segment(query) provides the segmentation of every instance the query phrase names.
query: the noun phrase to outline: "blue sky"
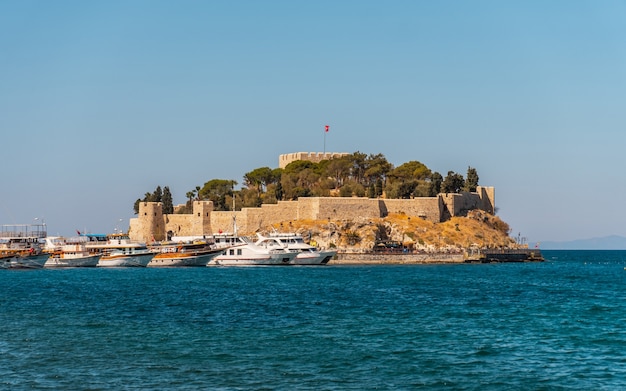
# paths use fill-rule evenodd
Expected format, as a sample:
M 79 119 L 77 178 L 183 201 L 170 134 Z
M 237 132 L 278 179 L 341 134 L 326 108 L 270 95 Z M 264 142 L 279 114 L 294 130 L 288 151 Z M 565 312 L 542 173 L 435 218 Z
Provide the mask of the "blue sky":
M 134 201 L 158 186 L 170 186 L 176 204 L 184 202 L 186 192 L 214 178 L 241 180 L 244 173 L 261 166 L 277 167 L 280 153 L 323 150 L 325 124 L 332 126 L 326 138 L 326 151 L 381 153 L 395 166 L 414 159 L 445 175 L 450 170 L 465 175 L 469 165 L 477 169 L 482 185 L 495 187 L 498 215 L 530 242 L 579 239 L 616 234 L 626 236 L 626 212 L 621 203 L 626 192 L 623 169 L 626 164 L 626 109 L 626 1 L 312 1 L 6 1 L 0 2 L 0 114 L 2 176 L 0 196 L 0 224 L 21 224 L 44 218 L 52 234 L 72 235 L 76 229 L 105 233 L 127 228 Z

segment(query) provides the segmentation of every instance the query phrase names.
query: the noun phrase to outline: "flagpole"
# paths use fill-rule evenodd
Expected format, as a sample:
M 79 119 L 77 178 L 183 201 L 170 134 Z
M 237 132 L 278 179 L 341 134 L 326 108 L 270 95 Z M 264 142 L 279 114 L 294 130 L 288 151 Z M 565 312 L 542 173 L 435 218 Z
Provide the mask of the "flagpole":
M 325 156 L 325 152 L 326 138 L 326 133 L 328 132 L 324 131 L 324 145 L 323 152 Z

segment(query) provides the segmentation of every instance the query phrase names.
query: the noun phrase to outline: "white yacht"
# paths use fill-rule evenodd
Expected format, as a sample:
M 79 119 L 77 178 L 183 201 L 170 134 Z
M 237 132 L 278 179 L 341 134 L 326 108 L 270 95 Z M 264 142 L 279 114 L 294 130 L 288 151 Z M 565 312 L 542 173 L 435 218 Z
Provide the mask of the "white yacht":
M 91 253 L 86 246 L 87 239 L 83 237 L 64 238 L 62 237 L 47 237 L 45 249 L 50 255 L 45 263 L 44 267 L 96 267 L 100 258 L 100 254 Z
M 221 234 L 212 236 L 217 247 L 224 249 L 223 253 L 215 257 L 209 262 L 208 266 L 259 266 L 282 265 L 289 265 L 292 260 L 296 257 L 297 253 L 289 251 L 277 241 L 273 239 L 269 239 L 260 243 L 255 243 L 244 237 L 235 235 Z
M 28 225 L 3 225 L 0 230 L 0 269 L 27 268 L 42 268 L 49 257 L 49 254 L 43 251 L 43 241 L 47 234 L 45 224 L 32 224 Z
M 259 244 L 270 239 L 277 240 L 282 246 L 290 251 L 297 253 L 297 256 L 289 263 L 293 265 L 325 265 L 336 255 L 336 251 L 328 250 L 321 250 L 314 246 L 306 243 L 301 235 L 294 233 L 270 233 L 267 238 L 257 233 L 258 239 L 257 243 Z
M 103 240 L 101 235 L 95 235 L 87 245 L 88 249 L 93 252 L 102 254 L 97 265 L 99 267 L 146 267 L 155 255 L 155 253 L 149 249 L 145 243 L 133 241 L 129 238 L 128 234 L 122 233 L 117 233 L 106 236 L 106 240 Z

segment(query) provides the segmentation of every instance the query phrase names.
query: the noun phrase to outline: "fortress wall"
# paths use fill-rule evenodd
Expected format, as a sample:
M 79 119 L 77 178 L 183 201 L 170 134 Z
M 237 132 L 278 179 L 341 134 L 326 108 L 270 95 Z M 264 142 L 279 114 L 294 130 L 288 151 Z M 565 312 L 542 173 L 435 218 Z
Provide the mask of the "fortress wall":
M 487 211 L 488 213 L 495 214 L 495 187 L 489 187 L 477 186 L 477 192 L 481 199 L 482 200 L 481 209 Z
M 265 204 L 258 208 L 244 208 L 240 211 L 213 211 L 213 204 L 209 201 L 194 201 L 194 212 L 190 214 L 180 214 L 162 215 L 162 203 L 140 202 L 138 217 L 130 220 L 130 239 L 147 242 L 165 239 L 166 230 L 171 231 L 178 236 L 191 236 L 233 231 L 233 215 L 236 216 L 238 231 L 243 234 L 250 234 L 280 222 L 300 220 L 355 220 L 361 218 L 374 218 L 385 217 L 389 213 L 404 213 L 409 216 L 421 217 L 437 223 L 447 217 L 447 211 L 452 216 L 462 215 L 466 210 L 479 209 L 493 211 L 495 203 L 495 192 L 493 187 L 478 187 L 479 193 L 441 194 L 437 197 L 419 198 L 406 200 L 386 199 L 373 199 L 353 197 L 303 197 L 296 201 L 280 201 L 276 204 Z
M 317 213 L 316 219 L 322 220 L 326 219 L 337 220 L 348 220 L 362 218 L 377 218 L 383 216 L 380 209 L 378 199 L 361 198 L 353 197 L 319 197 L 319 207 Z
M 459 194 L 453 193 L 440 194 L 444 203 L 447 207 L 449 212 L 450 212 L 451 216 L 455 216 L 464 215 L 464 211 L 475 209 L 480 209 L 483 204 L 483 199 L 476 193 L 463 192 Z
M 415 216 L 434 222 L 440 222 L 442 215 L 442 203 L 439 197 L 429 197 L 427 198 L 403 199 L 387 199 L 383 200 L 388 213 L 403 213 L 409 216 Z
M 320 197 L 300 197 L 297 202 L 297 219 L 304 220 L 315 220 L 320 219 L 319 215 L 320 201 Z M 326 216 L 321 218 L 327 218 Z
M 243 221 L 243 212 L 241 211 L 231 212 L 233 211 L 213 211 L 211 214 L 211 224 L 213 232 L 214 233 L 222 232 L 227 233 L 233 233 L 233 216 L 235 216 L 237 222 L 238 230 L 242 232 L 242 227 L 245 227 L 245 223 Z
M 303 160 L 318 163 L 323 160 L 329 160 L 333 158 L 339 158 L 343 156 L 349 155 L 349 153 L 325 152 L 327 153 L 319 152 L 297 152 L 295 153 L 283 154 L 279 156 L 279 168 L 284 168 L 290 163 L 294 161 Z
M 190 224 L 190 219 L 191 215 L 187 214 L 168 214 L 164 216 L 165 222 L 166 232 L 172 231 L 173 236 L 190 236 L 194 235 L 192 228 L 192 224 Z
M 263 204 L 260 209 L 263 215 L 260 217 L 264 220 L 257 223 L 257 228 L 264 228 L 270 225 L 281 221 L 298 220 L 298 209 L 299 201 L 280 201 L 276 204 Z
M 213 210 L 213 201 L 194 201 L 192 205 L 193 211 L 191 214 L 172 214 L 164 215 L 165 229 L 166 233 L 171 231 L 174 236 L 200 236 L 210 234 L 212 233 L 211 226 L 211 214 Z
M 250 234 L 262 229 L 266 229 L 270 225 L 283 221 L 298 220 L 298 201 L 279 201 L 279 204 L 264 204 L 258 208 L 244 208 L 240 211 L 235 212 L 237 222 L 238 232 L 242 234 Z M 233 211 L 213 211 L 211 214 L 213 233 L 217 233 L 220 229 L 224 232 L 232 232 Z
M 266 220 L 264 212 L 262 208 L 244 208 L 240 211 L 242 212 L 241 224 L 239 224 L 240 220 L 238 218 L 237 222 L 239 227 L 239 233 L 244 234 L 250 234 L 255 232 L 261 228 Z

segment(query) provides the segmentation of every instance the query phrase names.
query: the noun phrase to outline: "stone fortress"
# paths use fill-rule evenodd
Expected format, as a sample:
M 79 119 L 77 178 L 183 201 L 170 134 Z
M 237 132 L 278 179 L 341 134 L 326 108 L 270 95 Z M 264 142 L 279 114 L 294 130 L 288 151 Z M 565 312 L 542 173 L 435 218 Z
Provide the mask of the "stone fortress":
M 310 161 L 316 163 L 318 163 L 323 160 L 329 160 L 334 158 L 338 158 L 349 155 L 351 154 L 347 153 L 335 153 L 327 152 L 322 153 L 318 152 L 297 152 L 295 153 L 283 154 L 279 156 L 279 168 L 284 169 L 289 163 L 300 160 Z
M 492 214 L 495 210 L 495 188 L 479 186 L 475 192 L 465 192 L 457 194 L 440 194 L 435 197 L 422 197 L 410 199 L 376 199 L 360 197 L 302 197 L 294 201 L 280 201 L 276 204 L 264 204 L 260 207 L 243 208 L 239 211 L 214 211 L 212 201 L 194 201 L 192 214 L 163 214 L 161 202 L 140 202 L 138 217 L 130 219 L 130 227 L 129 234 L 131 239 L 146 242 L 166 240 L 170 236 L 207 236 L 223 232 L 233 232 L 233 222 L 236 221 L 238 233 L 246 235 L 269 229 L 272 225 L 291 221 L 310 220 L 342 221 L 385 217 L 391 213 L 400 213 L 434 222 L 442 222 L 453 216 L 463 215 L 467 210 L 480 209 Z M 325 159 L 347 155 L 338 153 L 311 153 L 301 152 L 279 156 L 279 166 L 283 167 L 294 160 L 310 160 L 315 162 Z

